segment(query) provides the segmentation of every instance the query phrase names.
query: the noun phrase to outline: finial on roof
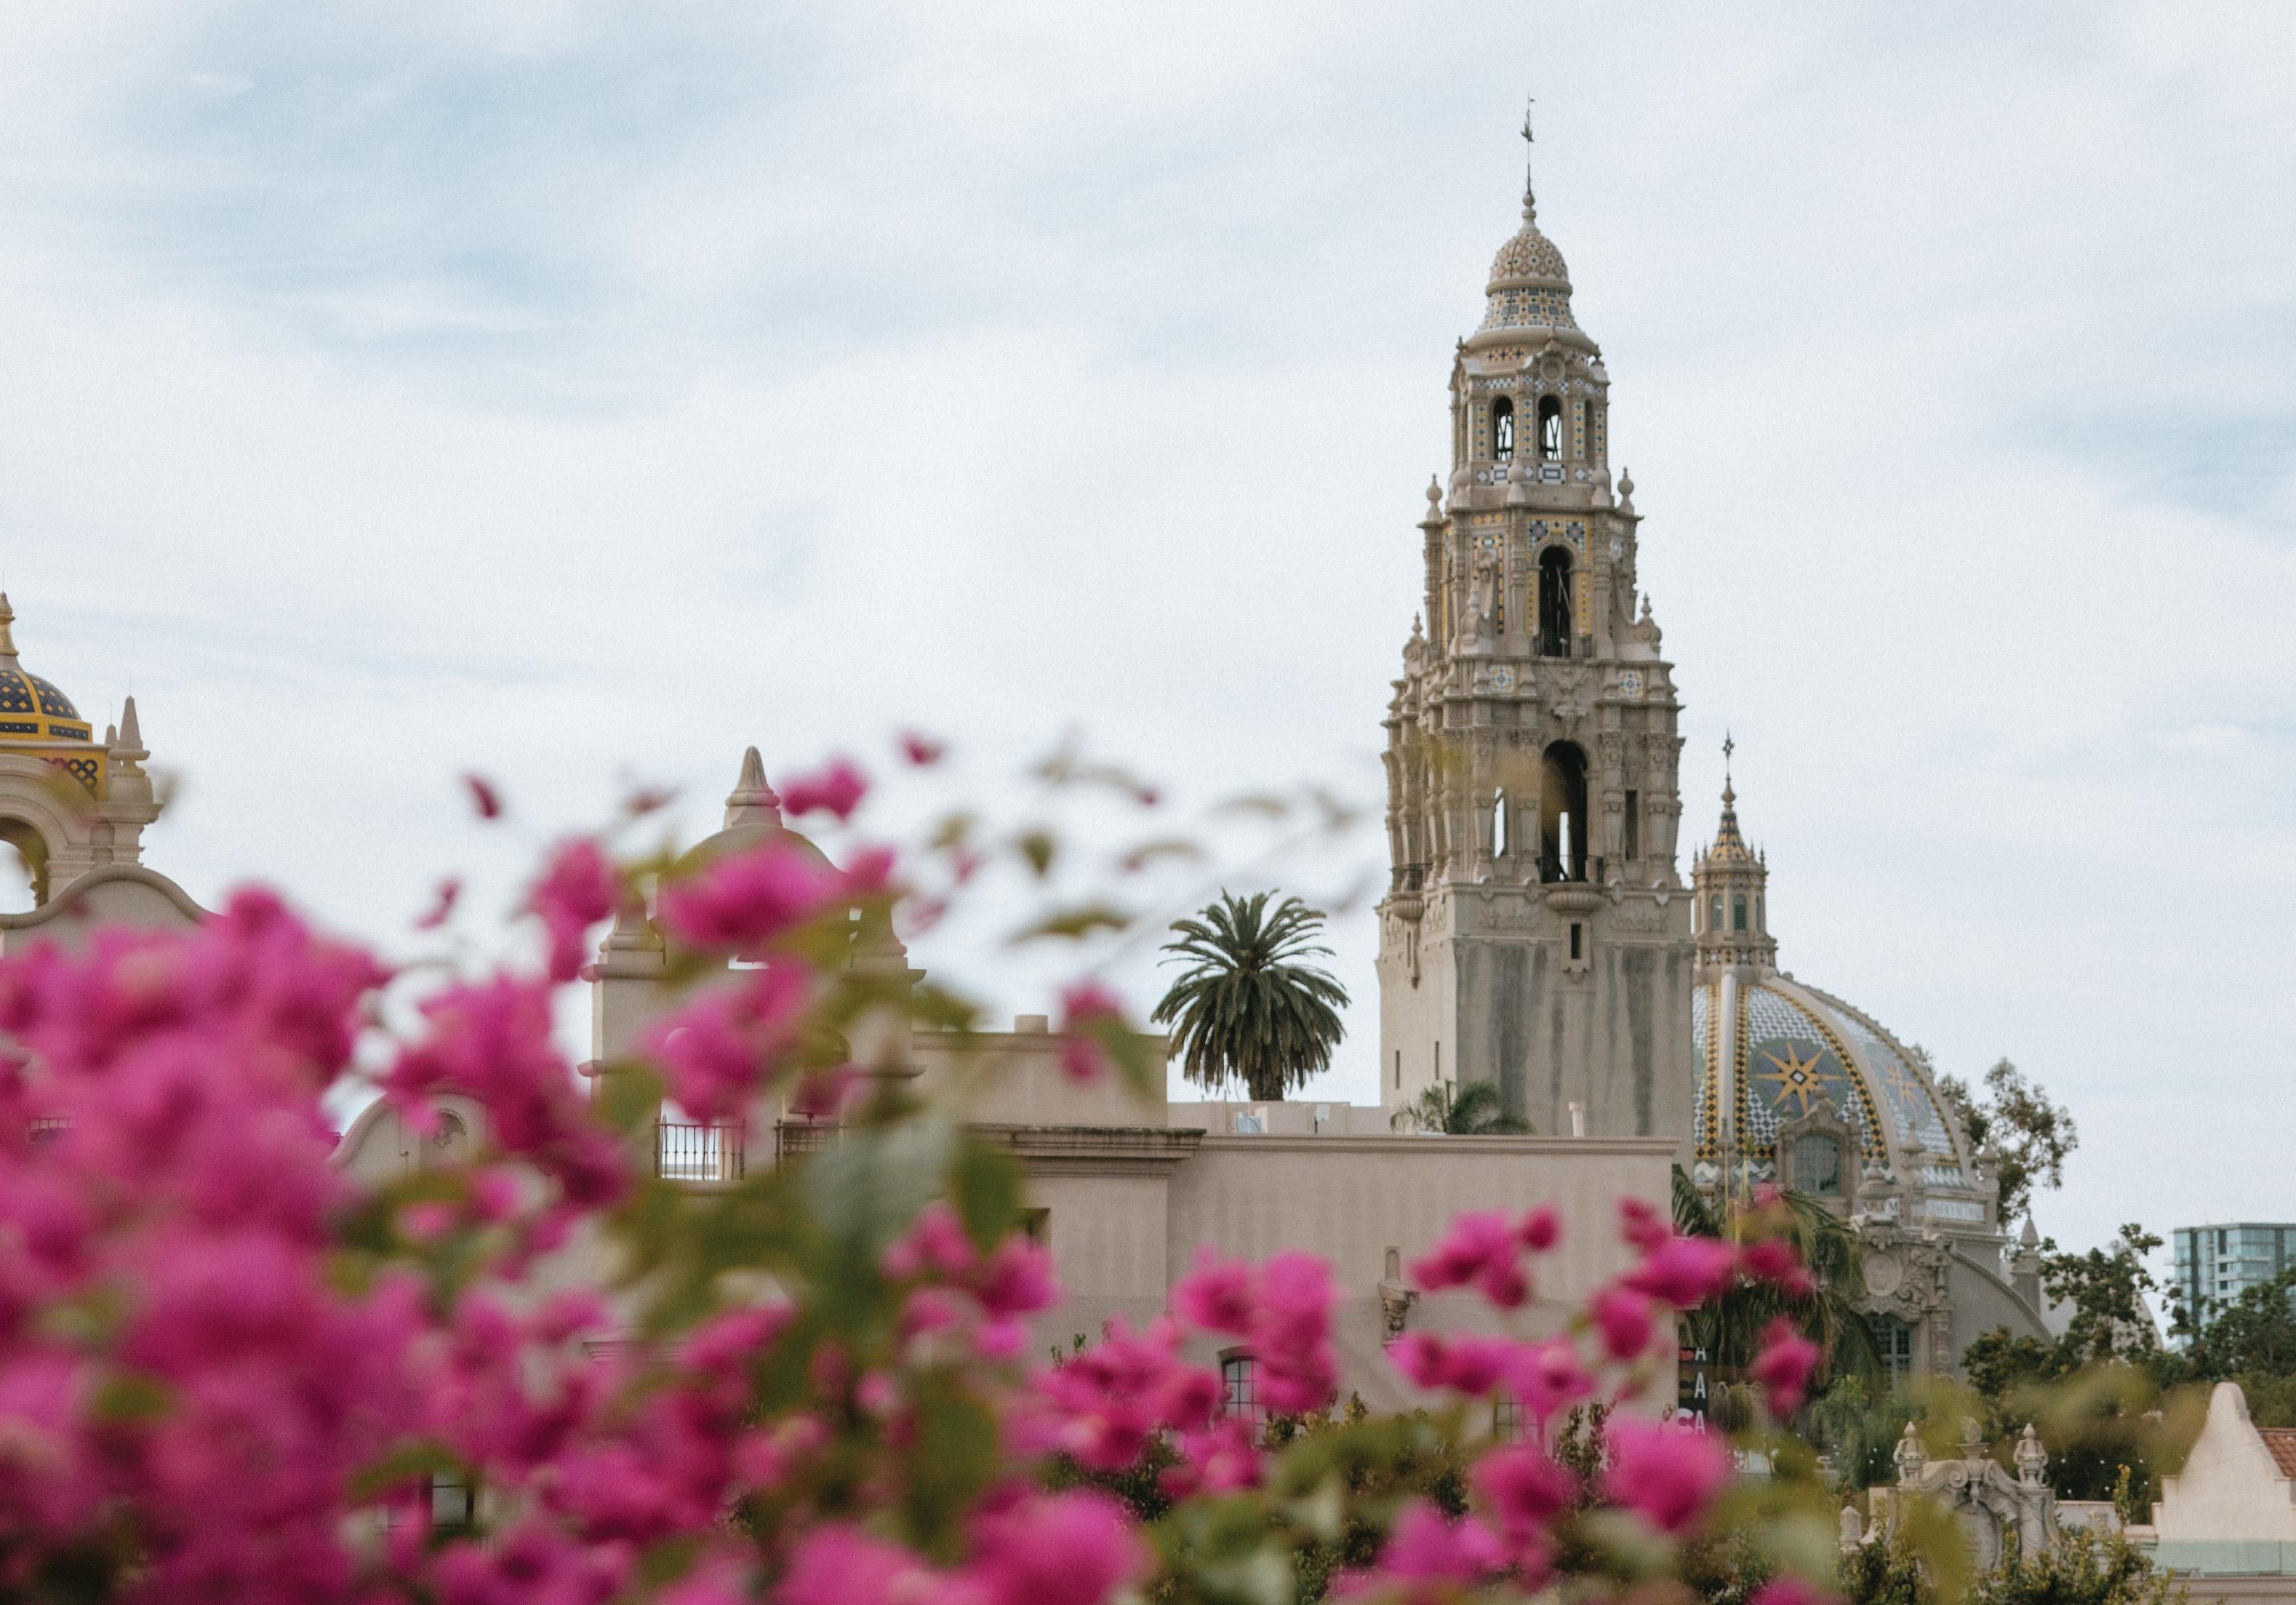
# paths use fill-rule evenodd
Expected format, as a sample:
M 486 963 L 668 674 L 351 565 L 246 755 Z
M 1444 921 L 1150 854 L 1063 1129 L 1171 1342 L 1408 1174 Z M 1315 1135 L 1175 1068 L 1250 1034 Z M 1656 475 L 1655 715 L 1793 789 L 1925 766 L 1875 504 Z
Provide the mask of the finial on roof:
M 1430 484 L 1425 493 L 1426 498 L 1430 504 L 1431 512 L 1439 507 L 1442 497 L 1439 476 L 1431 473 Z
M 1535 103 L 1535 97 L 1527 97 L 1525 117 L 1521 132 L 1526 144 L 1526 171 L 1522 216 L 1526 221 L 1534 221 L 1536 213 L 1531 159 L 1535 140 L 1532 125 L 1531 109 Z
M 745 749 L 736 786 L 726 798 L 724 825 L 727 830 L 751 824 L 781 825 L 779 799 L 767 784 L 758 748 L 752 745 Z
M 12 626 L 15 616 L 4 591 L 0 591 L 0 659 L 15 660 L 18 652 L 12 640 Z
M 127 749 L 141 749 L 143 745 L 140 731 L 140 723 L 135 697 L 132 693 L 125 697 L 119 730 L 120 744 Z

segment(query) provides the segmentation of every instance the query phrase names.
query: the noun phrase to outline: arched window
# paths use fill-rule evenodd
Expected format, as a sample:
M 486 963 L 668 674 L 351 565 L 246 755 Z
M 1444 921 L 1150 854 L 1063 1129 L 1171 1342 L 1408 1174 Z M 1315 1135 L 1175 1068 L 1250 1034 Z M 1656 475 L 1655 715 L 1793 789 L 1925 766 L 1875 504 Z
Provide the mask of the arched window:
M 1723 909 L 1722 899 L 1718 893 L 1710 897 L 1706 928 L 1710 932 L 1718 933 L 1723 929 Z
M 1539 459 L 1543 462 L 1559 462 L 1562 456 L 1562 404 L 1558 397 L 1548 395 L 1540 398 L 1538 408 L 1538 446 Z
M 1582 750 L 1570 742 L 1556 742 L 1546 747 L 1542 761 L 1540 874 L 1543 881 L 1579 881 L 1587 878 L 1587 759 Z
M 1491 412 L 1494 453 L 1496 458 L 1504 462 L 1511 458 L 1514 449 L 1514 428 L 1513 407 L 1511 399 L 1502 396 L 1493 403 Z
M 1841 1147 L 1834 1137 L 1820 1132 L 1806 1132 L 1792 1140 L 1791 1166 L 1792 1184 L 1798 1191 L 1822 1197 L 1840 1196 L 1841 1190 Z
M 1747 903 L 1744 894 L 1739 893 L 1732 897 L 1732 929 L 1735 932 L 1743 932 L 1748 929 Z
M 1571 557 L 1567 547 L 1551 545 L 1538 557 L 1538 649 L 1540 655 L 1559 657 L 1570 655 L 1572 631 Z
M 1509 812 L 1506 794 L 1503 788 L 1495 792 L 1491 806 L 1491 852 L 1495 858 L 1505 856 L 1509 849 Z
M 1250 1354 L 1234 1353 L 1221 1358 L 1223 1392 L 1222 1414 L 1242 1420 L 1256 1432 L 1265 1422 L 1266 1410 L 1257 1398 L 1257 1362 Z

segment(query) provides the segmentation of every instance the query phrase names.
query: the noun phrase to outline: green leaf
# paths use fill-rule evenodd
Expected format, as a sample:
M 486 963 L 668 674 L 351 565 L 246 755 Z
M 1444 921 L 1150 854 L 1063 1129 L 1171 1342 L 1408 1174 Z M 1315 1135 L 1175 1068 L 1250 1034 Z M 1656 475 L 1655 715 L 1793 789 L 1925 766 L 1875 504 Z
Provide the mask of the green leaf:
M 1024 832 L 1015 838 L 1014 845 L 1037 877 L 1040 879 L 1048 874 L 1057 857 L 1058 844 L 1056 837 L 1049 831 L 1040 828 Z
M 1011 1230 L 1019 1215 L 1022 1199 L 1022 1178 L 1019 1165 L 1008 1156 L 973 1141 L 965 1141 L 958 1149 L 949 1176 L 951 1200 L 970 1237 L 983 1251 L 991 1248 Z
M 1079 940 L 1103 930 L 1122 930 L 1128 927 L 1135 917 L 1115 905 L 1103 902 L 1090 902 L 1056 910 L 1016 932 L 1009 940 L 1009 945 L 1017 946 L 1048 938 Z
M 150 1422 L 166 1415 L 173 1406 L 173 1395 L 160 1380 L 139 1373 L 124 1372 L 107 1377 L 91 1401 L 91 1413 L 98 1421 L 122 1424 Z

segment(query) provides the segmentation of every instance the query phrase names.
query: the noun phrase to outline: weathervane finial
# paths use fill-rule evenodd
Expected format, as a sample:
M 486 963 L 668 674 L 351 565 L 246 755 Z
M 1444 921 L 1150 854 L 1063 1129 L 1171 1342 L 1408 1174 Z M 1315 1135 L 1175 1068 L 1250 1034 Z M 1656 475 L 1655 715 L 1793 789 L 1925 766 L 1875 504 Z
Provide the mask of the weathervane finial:
M 1531 149 L 1535 144 L 1531 111 L 1535 103 L 1535 96 L 1527 96 L 1525 116 L 1521 132 L 1526 144 L 1526 172 L 1524 199 L 1524 214 L 1527 219 L 1535 217 L 1535 198 L 1533 189 L 1531 165 Z

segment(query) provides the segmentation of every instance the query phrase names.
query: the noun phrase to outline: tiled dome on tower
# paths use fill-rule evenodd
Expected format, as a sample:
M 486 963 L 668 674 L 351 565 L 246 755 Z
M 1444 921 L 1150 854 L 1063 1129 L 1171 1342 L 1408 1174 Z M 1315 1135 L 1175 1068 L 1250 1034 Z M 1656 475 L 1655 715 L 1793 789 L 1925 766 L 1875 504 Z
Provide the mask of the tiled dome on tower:
M 1752 1184 L 1768 1181 L 1841 1201 L 1860 1215 L 1982 1232 L 1990 1226 L 1991 1191 L 1976 1171 L 1965 1140 L 1920 1060 L 1869 1015 L 1775 969 L 1775 944 L 1767 927 L 1767 863 L 1739 831 L 1734 788 L 1726 781 L 1723 812 L 1713 844 L 1695 857 L 1693 909 L 1697 934 L 1699 978 L 1691 999 L 1694 1086 L 1693 1180 L 1742 1196 Z
M 91 795 L 100 792 L 104 764 L 102 751 L 94 745 L 92 729 L 66 695 L 51 681 L 23 668 L 12 637 L 14 614 L 4 594 L 0 594 L 0 750 L 30 750 L 80 783 Z
M 1527 180 L 1521 227 L 1502 246 L 1494 259 L 1487 288 L 1487 311 L 1480 330 L 1577 329 L 1570 308 L 1571 284 L 1562 252 L 1537 226 L 1535 200 Z

